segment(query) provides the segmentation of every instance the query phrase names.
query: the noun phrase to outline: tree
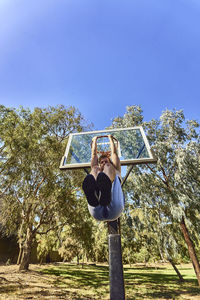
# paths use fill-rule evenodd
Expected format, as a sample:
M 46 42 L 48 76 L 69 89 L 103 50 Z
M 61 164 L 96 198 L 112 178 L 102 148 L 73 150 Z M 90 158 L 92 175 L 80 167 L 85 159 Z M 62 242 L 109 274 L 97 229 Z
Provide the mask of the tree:
M 104 222 L 99 222 L 93 221 L 96 223 L 93 228 L 94 232 L 94 236 L 93 253 L 93 257 L 95 261 L 100 262 L 107 262 L 108 260 L 108 241 L 107 228 L 107 224 Z
M 63 259 L 64 263 L 66 261 L 70 262 L 71 261 L 76 257 L 77 257 L 77 262 L 79 265 L 79 257 L 82 251 L 82 249 L 78 241 L 74 239 L 69 236 L 70 237 L 66 237 L 62 243 L 61 247 L 58 249 L 59 253 Z
M 59 165 L 69 133 L 76 131 L 82 131 L 85 127 L 82 115 L 73 107 L 65 108 L 64 106 L 50 107 L 44 109 L 36 108 L 32 111 L 22 107 L 18 110 L 1 106 L 0 109 L 0 152 L 1 158 L 0 162 L 2 210 L 1 215 L 2 222 L 6 223 L 8 230 L 14 231 L 18 229 L 18 238 L 22 252 L 19 270 L 28 270 L 32 243 L 37 233 L 42 233 L 45 224 L 48 228 L 47 231 L 64 223 L 71 224 L 75 223 L 76 211 L 76 204 L 77 188 L 80 184 L 83 174 L 82 172 L 63 172 L 59 171 Z
M 132 106 L 127 108 L 127 112 L 123 117 L 115 118 L 111 127 L 128 127 L 142 125 L 146 131 L 149 140 L 156 155 L 158 160 L 156 165 L 137 166 L 134 170 L 135 173 L 133 177 L 129 177 L 133 191 L 133 197 L 139 195 L 139 201 L 143 202 L 143 206 L 150 206 L 154 207 L 154 203 L 160 198 L 163 217 L 164 216 L 168 218 L 168 222 L 180 224 L 187 246 L 188 244 L 189 254 L 194 266 L 198 281 L 200 286 L 200 269 L 195 249 L 195 245 L 190 236 L 196 237 L 199 232 L 199 212 L 200 208 L 199 199 L 200 186 L 199 141 L 199 125 L 197 121 L 192 120 L 186 121 L 182 110 L 178 111 L 171 111 L 167 110 L 163 112 L 159 120 L 152 120 L 149 122 L 143 122 L 142 111 L 139 106 Z M 190 234 L 188 228 L 193 232 L 193 235 Z

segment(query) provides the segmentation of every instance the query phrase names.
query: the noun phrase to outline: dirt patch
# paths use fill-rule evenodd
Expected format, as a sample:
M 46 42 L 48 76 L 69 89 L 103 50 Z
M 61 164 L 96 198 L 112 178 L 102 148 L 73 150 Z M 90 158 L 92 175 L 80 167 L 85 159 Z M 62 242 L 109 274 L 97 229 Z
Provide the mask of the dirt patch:
M 11 265 L 9 266 L 0 266 L 0 300 L 27 299 L 52 299 L 50 300 L 59 299 L 80 299 L 70 293 L 65 289 L 61 287 L 56 287 L 57 277 L 52 275 L 50 276 L 41 273 L 40 271 L 48 266 L 44 265 L 30 265 L 29 271 L 23 272 L 18 271 L 19 266 L 15 265 Z

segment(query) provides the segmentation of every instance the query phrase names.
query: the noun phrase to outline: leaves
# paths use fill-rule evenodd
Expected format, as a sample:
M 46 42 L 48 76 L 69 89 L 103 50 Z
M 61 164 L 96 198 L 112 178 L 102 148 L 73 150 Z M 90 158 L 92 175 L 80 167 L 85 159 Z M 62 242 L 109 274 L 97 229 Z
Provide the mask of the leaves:
M 8 231 L 15 231 L 20 228 L 20 236 L 23 235 L 25 241 L 27 236 L 27 229 L 31 233 L 32 237 L 48 224 L 48 230 L 64 223 L 74 221 L 72 215 L 76 215 L 76 187 L 80 185 L 82 177 L 80 173 L 74 177 L 72 172 L 68 174 L 59 171 L 59 166 L 60 160 L 64 151 L 65 143 L 70 132 L 84 130 L 84 121 L 82 115 L 73 107 L 65 108 L 64 106 L 50 107 L 44 109 L 36 108 L 32 111 L 21 107 L 17 110 L 0 106 L 0 128 L 1 162 L 0 166 L 1 180 L 2 210 L 1 217 Z
M 126 212 L 127 218 L 131 218 L 133 225 L 128 229 L 134 231 L 132 248 L 135 244 L 142 245 L 145 241 L 145 247 L 147 247 L 152 255 L 154 248 L 161 249 L 164 254 L 166 249 L 174 255 L 181 249 L 177 246 L 182 243 L 182 237 L 179 230 L 175 229 L 179 224 L 182 217 L 187 218 L 187 224 L 196 241 L 199 230 L 200 193 L 200 160 L 199 125 L 197 121 L 193 120 L 185 121 L 185 117 L 183 111 L 169 110 L 164 111 L 159 120 L 152 120 L 148 122 L 143 122 L 142 111 L 138 106 L 130 106 L 127 110 L 123 117 L 118 117 L 113 120 L 112 127 L 131 127 L 137 125 L 143 126 L 146 132 L 148 139 L 155 154 L 158 159 L 157 165 L 135 166 L 125 185 L 128 202 L 132 203 Z M 151 237 L 154 242 L 153 249 L 148 247 Z M 126 229 L 124 238 L 131 235 Z

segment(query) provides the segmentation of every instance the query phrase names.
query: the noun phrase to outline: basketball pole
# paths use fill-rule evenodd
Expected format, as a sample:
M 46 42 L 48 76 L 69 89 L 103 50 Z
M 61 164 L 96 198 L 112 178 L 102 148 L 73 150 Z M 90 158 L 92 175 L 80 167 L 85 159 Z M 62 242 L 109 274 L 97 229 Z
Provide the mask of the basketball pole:
M 110 300 L 125 300 L 125 289 L 124 285 L 123 266 L 122 259 L 121 242 L 121 238 L 119 224 L 119 218 L 118 220 L 107 222 L 108 224 L 108 230 L 109 236 L 108 234 L 109 255 L 109 266 L 110 288 Z
M 124 283 L 123 266 L 122 259 L 121 240 L 120 219 L 120 218 L 114 221 L 109 221 L 107 222 L 108 226 L 108 234 L 109 256 L 109 267 L 110 287 L 110 300 L 125 300 L 125 288 Z M 133 164 L 129 169 L 121 185 L 123 187 L 132 170 L 134 166 Z M 138 157 L 139 157 L 144 147 L 143 145 L 138 155 Z

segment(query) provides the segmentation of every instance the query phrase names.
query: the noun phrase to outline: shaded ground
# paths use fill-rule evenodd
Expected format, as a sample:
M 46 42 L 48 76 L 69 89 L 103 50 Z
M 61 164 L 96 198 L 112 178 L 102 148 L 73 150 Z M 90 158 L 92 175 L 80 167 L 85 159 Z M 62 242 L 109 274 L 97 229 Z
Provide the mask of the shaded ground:
M 0 266 L 0 300 L 23 299 L 58 299 L 80 299 L 91 300 L 95 299 L 108 300 L 109 296 L 108 266 L 100 266 L 90 265 L 78 266 L 71 264 L 49 264 L 47 265 L 30 265 L 30 271 L 26 272 L 19 272 L 17 265 L 4 266 Z M 156 267 L 148 266 L 134 265 L 131 267 L 125 266 L 124 270 L 125 275 L 126 297 L 127 300 L 134 299 L 171 299 L 184 300 L 189 299 L 200 300 L 200 289 L 197 285 L 194 273 L 190 265 L 179 266 L 179 269 L 184 277 L 186 283 L 180 284 L 176 275 L 173 270 L 169 265 L 165 265 Z
M 77 299 L 73 298 L 73 294 L 72 292 L 68 298 L 64 288 L 58 287 L 56 286 L 57 278 L 56 274 L 51 276 L 43 274 L 37 270 L 42 270 L 43 268 L 47 268 L 47 266 L 30 265 L 30 271 L 26 272 L 18 272 L 18 265 L 13 265 L 9 266 L 0 266 L 0 299 L 45 299 Z

